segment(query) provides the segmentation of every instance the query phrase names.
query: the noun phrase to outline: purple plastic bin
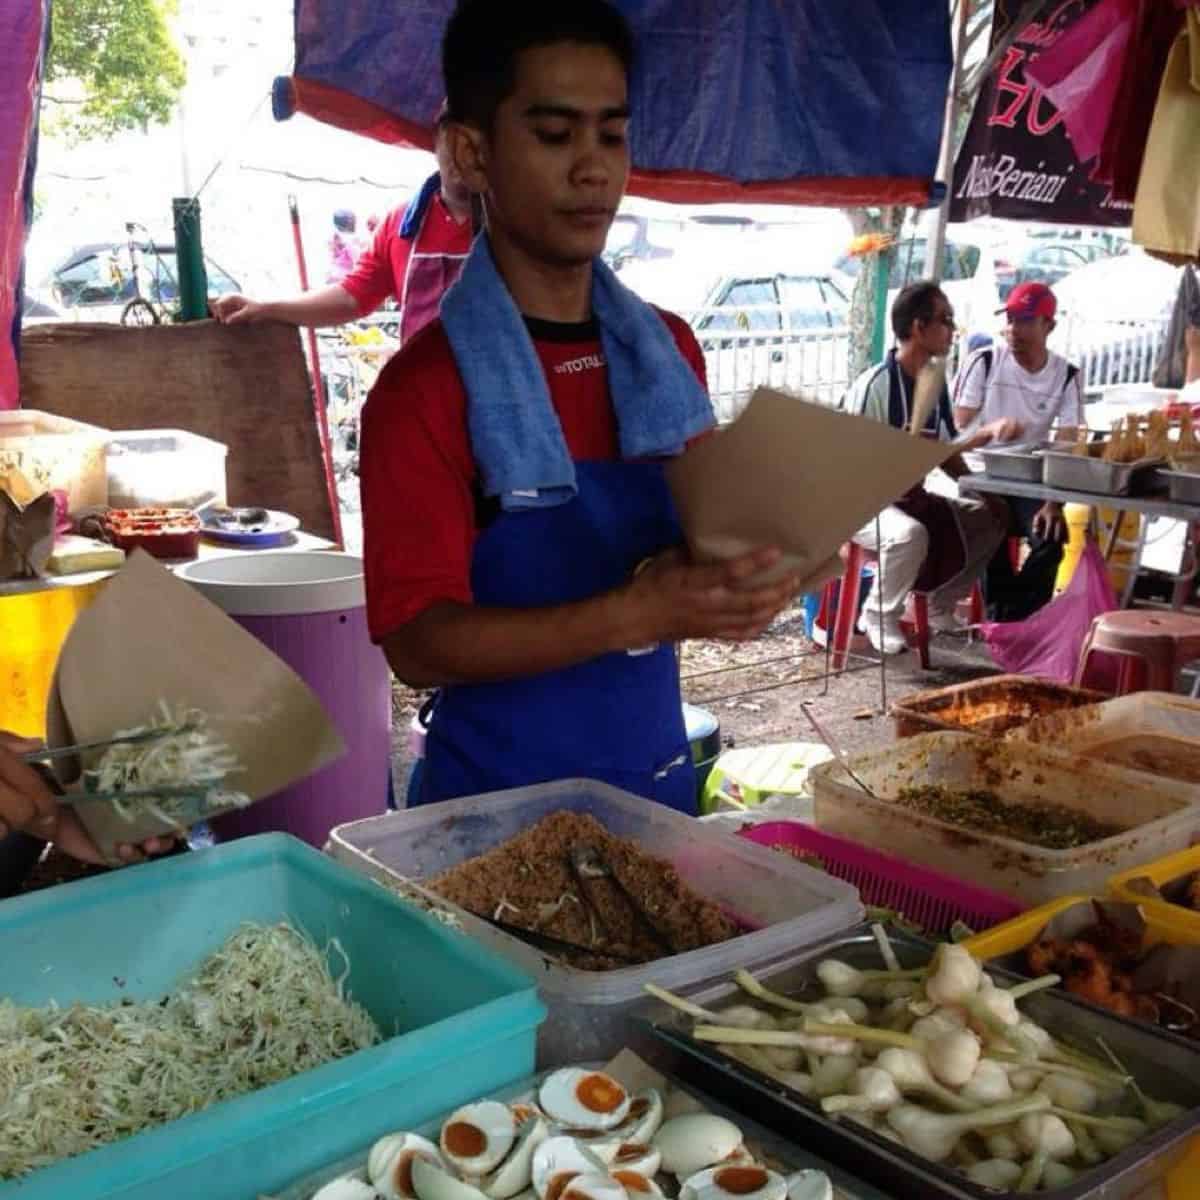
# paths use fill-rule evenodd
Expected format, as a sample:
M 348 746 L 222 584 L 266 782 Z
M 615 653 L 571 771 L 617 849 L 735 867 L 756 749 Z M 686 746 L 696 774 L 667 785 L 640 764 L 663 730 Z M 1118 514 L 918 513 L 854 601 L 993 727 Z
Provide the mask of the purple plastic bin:
M 384 812 L 390 763 L 391 678 L 383 654 L 368 638 L 362 560 L 356 556 L 339 552 L 257 552 L 234 553 L 186 565 L 177 573 L 272 650 L 305 680 L 322 702 L 348 748 L 345 756 L 307 779 L 242 811 L 214 820 L 213 829 L 220 841 L 273 830 L 290 833 L 321 849 L 334 826 Z

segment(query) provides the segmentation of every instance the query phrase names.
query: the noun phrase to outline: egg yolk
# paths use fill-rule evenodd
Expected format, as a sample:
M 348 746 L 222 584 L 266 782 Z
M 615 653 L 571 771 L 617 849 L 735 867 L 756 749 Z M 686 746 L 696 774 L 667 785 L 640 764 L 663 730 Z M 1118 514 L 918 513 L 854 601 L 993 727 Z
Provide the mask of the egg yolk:
M 602 1114 L 611 1113 L 618 1109 L 625 1099 L 624 1090 L 613 1080 L 601 1074 L 590 1074 L 581 1079 L 576 1088 L 576 1096 L 582 1105 L 590 1111 Z
M 577 1177 L 580 1172 L 575 1171 L 571 1172 L 561 1172 L 553 1176 L 548 1183 L 544 1200 L 565 1200 L 564 1193 L 569 1186 Z
M 443 1131 L 443 1145 L 448 1154 L 462 1158 L 471 1158 L 478 1157 L 486 1150 L 488 1143 L 487 1135 L 476 1126 L 466 1122 L 461 1121 L 448 1124 Z
M 613 1178 L 619 1182 L 629 1192 L 644 1194 L 649 1194 L 651 1190 L 649 1183 L 645 1178 L 636 1172 L 617 1170 L 612 1173 Z
M 419 1157 L 425 1161 L 429 1161 L 428 1156 L 410 1150 L 401 1152 L 392 1170 L 392 1181 L 396 1191 L 403 1197 L 415 1197 L 415 1191 L 412 1180 L 413 1161 Z
M 743 1196 L 751 1194 L 763 1188 L 768 1182 L 767 1173 L 760 1167 L 728 1167 L 717 1172 L 714 1177 L 714 1182 L 725 1191 L 734 1195 Z
M 615 1162 L 619 1163 L 628 1162 L 645 1156 L 649 1151 L 648 1147 L 636 1144 L 626 1143 L 621 1146 L 617 1153 Z

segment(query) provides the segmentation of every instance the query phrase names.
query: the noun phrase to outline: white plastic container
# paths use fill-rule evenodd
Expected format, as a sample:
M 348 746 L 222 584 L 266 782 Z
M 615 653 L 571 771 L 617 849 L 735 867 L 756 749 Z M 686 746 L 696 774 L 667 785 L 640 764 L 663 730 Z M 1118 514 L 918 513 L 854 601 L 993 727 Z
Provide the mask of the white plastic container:
M 1121 870 L 1188 846 L 1200 826 L 1200 807 L 1194 787 L 1028 743 L 982 738 L 969 734 L 945 732 L 916 736 L 889 748 L 853 759 L 850 766 L 876 797 L 859 788 L 836 762 L 814 768 L 815 822 L 819 828 L 1001 893 L 1032 907 L 1065 894 L 1103 894 L 1106 879 Z M 891 803 L 903 787 L 934 784 L 954 790 L 987 789 L 1005 803 L 1057 804 L 1127 829 L 1119 834 L 1072 850 L 1050 850 L 995 834 L 978 833 Z
M 66 492 L 70 512 L 107 503 L 107 482 L 105 464 L 105 447 L 110 435 L 107 430 L 53 414 L 29 409 L 0 411 L 0 472 L 15 467 L 38 492 L 60 490 Z
M 1193 785 L 1200 800 L 1200 701 L 1160 692 L 1140 692 L 1101 703 L 1045 716 L 1007 734 L 1008 738 L 1049 745 L 1114 765 Z
M 561 966 L 536 949 L 430 893 L 424 893 L 441 908 L 456 914 L 467 933 L 536 977 L 550 1015 L 539 1033 L 538 1060 L 544 1066 L 590 1058 L 607 1059 L 625 1046 L 628 1036 L 627 1017 L 644 998 L 643 985 L 649 981 L 673 990 L 713 979 L 740 967 L 749 968 L 843 931 L 861 919 L 862 907 L 856 888 L 790 858 L 608 785 L 588 780 L 565 781 L 439 803 L 340 826 L 331 832 L 327 853 L 386 883 L 389 879 L 420 883 L 515 836 L 551 812 L 566 810 L 590 814 L 615 835 L 634 839 L 646 852 L 670 861 L 686 884 L 754 929 L 734 939 L 643 965 L 597 973 Z
M 107 455 L 108 503 L 116 508 L 159 507 L 196 508 L 213 501 L 223 505 L 227 502 L 226 462 L 227 448 L 224 444 L 181 430 L 123 431 L 110 436 Z

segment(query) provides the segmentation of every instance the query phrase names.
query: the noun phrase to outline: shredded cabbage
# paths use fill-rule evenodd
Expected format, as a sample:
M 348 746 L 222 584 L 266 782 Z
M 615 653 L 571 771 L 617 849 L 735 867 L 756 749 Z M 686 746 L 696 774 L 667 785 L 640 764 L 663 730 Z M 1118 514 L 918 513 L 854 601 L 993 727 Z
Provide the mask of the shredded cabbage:
M 160 1001 L 30 1009 L 0 998 L 0 1180 L 11 1179 L 226 1100 L 262 1088 L 377 1043 L 382 1037 L 368 1013 L 345 993 L 349 965 L 341 946 L 331 943 L 346 965 L 336 981 L 320 948 L 288 924 L 265 926 L 247 924 L 238 929 L 180 989 Z
M 146 725 L 119 731 L 117 737 L 128 737 L 152 731 L 165 734 L 151 741 L 109 746 L 87 773 L 89 789 L 103 792 L 146 791 L 158 786 L 166 788 L 197 787 L 200 803 L 190 797 L 166 796 L 111 801 L 120 818 L 132 823 L 149 813 L 181 832 L 210 814 L 250 804 L 250 796 L 223 786 L 227 778 L 243 769 L 232 749 L 210 728 L 208 715 L 199 710 L 180 708 L 174 710 L 163 700 L 158 715 Z

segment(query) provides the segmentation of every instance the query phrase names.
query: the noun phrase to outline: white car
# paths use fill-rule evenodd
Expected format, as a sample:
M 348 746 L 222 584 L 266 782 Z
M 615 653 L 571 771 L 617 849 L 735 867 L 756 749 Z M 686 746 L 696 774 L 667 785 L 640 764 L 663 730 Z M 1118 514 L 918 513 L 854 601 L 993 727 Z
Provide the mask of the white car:
M 1053 286 L 1058 305 L 1058 321 L 1050 340 L 1051 347 L 1082 367 L 1086 388 L 1094 390 L 1107 385 L 1149 382 L 1166 333 L 1182 270 L 1165 264 L 1136 248 L 1118 257 L 1103 259 L 1073 271 Z
M 790 229 L 767 236 L 744 235 L 733 255 L 717 253 L 717 240 L 702 236 L 667 262 L 630 263 L 622 270 L 620 278 L 646 300 L 684 316 L 689 321 L 704 352 L 710 393 L 720 421 L 733 420 L 758 385 L 802 393 L 829 404 L 837 404 L 848 385 L 848 310 L 853 283 L 801 244 L 810 242 L 808 231 Z

